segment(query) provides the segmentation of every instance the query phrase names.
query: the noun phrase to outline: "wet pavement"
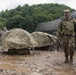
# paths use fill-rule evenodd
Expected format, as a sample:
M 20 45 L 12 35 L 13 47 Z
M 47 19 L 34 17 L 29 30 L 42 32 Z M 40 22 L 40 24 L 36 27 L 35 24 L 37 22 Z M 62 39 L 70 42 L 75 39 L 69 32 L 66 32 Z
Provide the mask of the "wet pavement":
M 68 64 L 70 63 L 66 64 L 64 62 L 64 55 L 63 51 L 56 52 L 54 51 L 35 51 L 35 54 L 27 55 L 12 55 L 0 54 L 0 75 L 76 75 L 76 53 L 75 51 L 74 60 L 73 64 Z

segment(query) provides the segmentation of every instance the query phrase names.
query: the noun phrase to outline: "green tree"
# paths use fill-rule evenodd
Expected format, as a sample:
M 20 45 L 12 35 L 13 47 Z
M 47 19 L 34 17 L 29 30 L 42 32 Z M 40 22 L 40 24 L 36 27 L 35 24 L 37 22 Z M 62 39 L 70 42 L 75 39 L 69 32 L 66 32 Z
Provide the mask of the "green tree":
M 7 19 L 5 18 L 0 18 L 0 29 L 3 29 L 6 25 Z
M 7 25 L 7 26 L 9 29 L 14 28 L 23 28 L 21 24 L 23 22 L 24 18 L 23 17 L 19 15 L 16 15 L 14 16 L 8 20 Z

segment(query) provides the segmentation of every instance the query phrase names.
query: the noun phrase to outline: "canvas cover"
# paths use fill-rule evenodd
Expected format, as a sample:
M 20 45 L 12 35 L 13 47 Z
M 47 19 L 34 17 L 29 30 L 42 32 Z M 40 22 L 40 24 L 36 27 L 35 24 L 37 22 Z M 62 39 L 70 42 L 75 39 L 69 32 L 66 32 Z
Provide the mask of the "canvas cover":
M 34 39 L 32 35 L 28 32 L 22 29 L 13 29 L 11 30 L 2 36 L 2 41 L 3 49 L 15 49 L 28 48 L 36 47 L 37 45 L 37 43 Z
M 53 40 L 54 44 L 58 43 L 57 42 L 58 37 L 54 35 L 46 33 L 43 34 L 45 34 L 49 37 L 48 38 Z
M 49 33 L 38 32 L 35 32 L 31 33 L 38 44 L 38 47 L 41 47 L 49 45 L 53 45 L 54 41 L 53 35 L 47 34 Z

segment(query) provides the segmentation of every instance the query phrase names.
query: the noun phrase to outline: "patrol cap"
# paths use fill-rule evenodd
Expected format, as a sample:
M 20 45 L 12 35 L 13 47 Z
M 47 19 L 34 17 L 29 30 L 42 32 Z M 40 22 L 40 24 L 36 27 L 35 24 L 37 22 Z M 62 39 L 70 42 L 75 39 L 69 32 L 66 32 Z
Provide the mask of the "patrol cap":
M 70 14 L 70 10 L 64 10 L 64 15 L 69 15 Z

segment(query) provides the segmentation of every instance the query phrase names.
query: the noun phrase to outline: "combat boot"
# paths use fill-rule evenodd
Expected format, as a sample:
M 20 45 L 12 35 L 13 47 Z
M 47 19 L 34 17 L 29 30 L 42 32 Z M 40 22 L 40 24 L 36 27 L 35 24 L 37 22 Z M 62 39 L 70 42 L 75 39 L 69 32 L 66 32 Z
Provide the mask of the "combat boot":
M 68 63 L 69 62 L 68 57 L 67 55 L 66 58 L 64 62 L 64 63 Z

